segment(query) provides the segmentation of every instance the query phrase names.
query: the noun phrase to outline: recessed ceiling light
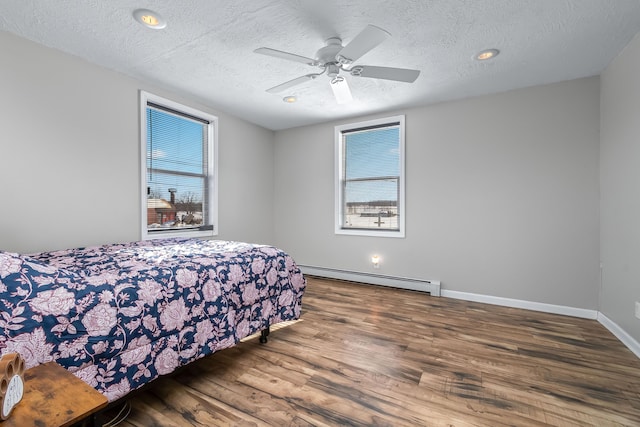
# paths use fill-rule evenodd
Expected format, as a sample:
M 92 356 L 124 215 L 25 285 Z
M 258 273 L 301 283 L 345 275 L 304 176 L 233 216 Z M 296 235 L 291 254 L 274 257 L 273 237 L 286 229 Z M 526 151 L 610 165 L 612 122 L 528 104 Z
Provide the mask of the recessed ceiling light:
M 297 100 L 296 96 L 291 95 L 289 96 L 285 96 L 283 99 L 284 102 L 287 103 L 295 103 Z
M 167 24 L 165 20 L 157 13 L 150 10 L 144 9 L 138 9 L 133 12 L 134 19 L 143 25 L 149 28 L 156 29 L 161 29 L 165 28 Z
M 499 50 L 497 49 L 486 49 L 476 55 L 475 58 L 476 59 L 481 61 L 486 60 L 493 58 L 499 54 Z

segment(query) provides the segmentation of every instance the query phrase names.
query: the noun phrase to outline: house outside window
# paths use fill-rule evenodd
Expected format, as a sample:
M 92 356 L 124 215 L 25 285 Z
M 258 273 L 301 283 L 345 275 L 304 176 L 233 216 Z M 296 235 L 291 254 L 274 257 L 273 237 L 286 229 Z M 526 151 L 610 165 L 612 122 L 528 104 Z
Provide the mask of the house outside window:
M 335 127 L 336 176 L 336 203 L 335 234 L 341 234 L 386 237 L 405 237 L 404 180 L 404 116 L 395 116 L 387 118 L 338 126 Z
M 183 236 L 188 237 L 209 237 L 217 235 L 217 135 L 218 119 L 214 116 L 143 91 L 140 94 L 141 118 L 141 166 L 142 176 L 141 219 L 142 239 Z

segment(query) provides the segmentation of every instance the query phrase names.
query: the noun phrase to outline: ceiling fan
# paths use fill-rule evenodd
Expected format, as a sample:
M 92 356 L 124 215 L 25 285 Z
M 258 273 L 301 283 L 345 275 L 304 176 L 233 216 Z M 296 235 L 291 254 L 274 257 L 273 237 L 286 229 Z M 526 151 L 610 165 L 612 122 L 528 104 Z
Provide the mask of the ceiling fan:
M 263 47 L 254 50 L 255 53 L 266 55 L 322 68 L 321 72 L 308 74 L 267 89 L 268 93 L 278 93 L 307 81 L 312 80 L 325 73 L 330 79 L 331 87 L 338 103 L 342 104 L 352 100 L 351 92 L 346 79 L 339 73 L 343 71 L 355 77 L 366 77 L 411 83 L 415 81 L 420 74 L 420 70 L 362 65 L 352 65 L 355 61 L 387 39 L 391 35 L 386 31 L 373 25 L 369 25 L 344 47 L 342 44 L 342 40 L 336 36 L 326 40 L 326 45 L 317 51 L 314 59 L 274 49 Z

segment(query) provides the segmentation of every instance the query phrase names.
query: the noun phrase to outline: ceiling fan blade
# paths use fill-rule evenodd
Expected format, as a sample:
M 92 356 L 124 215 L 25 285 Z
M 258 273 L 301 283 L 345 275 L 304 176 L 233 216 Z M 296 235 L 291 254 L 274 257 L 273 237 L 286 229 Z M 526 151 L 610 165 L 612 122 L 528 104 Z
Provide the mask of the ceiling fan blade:
M 349 65 L 390 37 L 390 33 L 378 27 L 371 25 L 369 25 L 363 30 L 336 55 L 336 60 L 343 65 Z
M 338 76 L 331 80 L 330 84 L 337 102 L 339 104 L 345 104 L 353 100 L 352 96 L 347 80 L 340 76 Z
M 309 75 L 302 76 L 291 80 L 266 90 L 267 92 L 272 93 L 277 93 L 285 90 L 292 87 L 303 83 L 309 80 L 315 79 L 319 74 L 307 74 Z
M 417 70 L 398 68 L 371 66 L 356 66 L 349 70 L 348 70 L 353 76 L 383 79 L 411 83 L 413 83 L 418 77 L 421 71 Z
M 255 49 L 253 53 L 256 53 L 279 58 L 292 61 L 298 62 L 313 66 L 317 65 L 318 63 L 316 60 L 302 56 L 282 51 L 264 47 L 260 47 L 262 48 Z

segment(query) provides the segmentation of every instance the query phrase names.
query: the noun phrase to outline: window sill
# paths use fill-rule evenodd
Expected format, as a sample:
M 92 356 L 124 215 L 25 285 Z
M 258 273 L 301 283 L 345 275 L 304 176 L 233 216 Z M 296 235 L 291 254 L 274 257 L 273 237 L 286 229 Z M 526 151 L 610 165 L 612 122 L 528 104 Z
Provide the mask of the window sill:
M 374 230 L 352 229 L 344 229 L 340 228 L 335 230 L 335 234 L 338 235 L 364 236 L 371 237 L 376 237 L 399 238 L 405 238 L 405 235 L 403 231 L 380 231 Z
M 218 234 L 213 230 L 192 230 L 190 231 L 178 231 L 156 232 L 151 233 L 147 232 L 142 234 L 142 240 L 148 240 L 169 238 L 178 237 L 194 238 L 203 237 L 214 237 Z

